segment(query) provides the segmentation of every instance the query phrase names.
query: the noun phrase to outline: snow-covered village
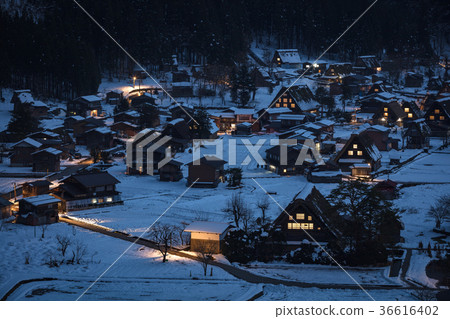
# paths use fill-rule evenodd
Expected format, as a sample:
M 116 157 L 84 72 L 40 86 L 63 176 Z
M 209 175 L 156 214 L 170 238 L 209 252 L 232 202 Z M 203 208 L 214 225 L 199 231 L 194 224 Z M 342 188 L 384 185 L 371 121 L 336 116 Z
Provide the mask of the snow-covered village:
M 164 1 L 2 1 L 0 25 L 0 243 L 0 296 L 3 301 L 223 301 L 450 301 L 450 86 L 449 5 L 444 1 L 349 1 L 281 1 L 228 2 L 176 1 L 163 5 Z

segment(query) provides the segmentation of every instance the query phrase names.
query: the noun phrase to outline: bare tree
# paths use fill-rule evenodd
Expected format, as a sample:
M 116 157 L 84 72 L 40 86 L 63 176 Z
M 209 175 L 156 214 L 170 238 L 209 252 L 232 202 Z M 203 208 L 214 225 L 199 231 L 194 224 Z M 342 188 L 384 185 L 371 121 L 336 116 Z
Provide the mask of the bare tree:
M 70 238 L 68 236 L 64 235 L 65 236 L 57 234 L 56 238 L 58 246 L 57 250 L 60 251 L 63 258 L 64 259 L 68 247 L 70 246 L 71 242 Z
M 45 238 L 45 233 L 49 225 L 50 224 L 43 223 L 45 224 L 40 225 L 41 229 L 41 238 Z
M 267 196 L 264 196 L 259 199 L 256 205 L 261 211 L 261 224 L 264 225 L 266 221 L 266 211 L 269 209 L 270 205 L 270 201 L 269 201 Z
M 239 193 L 233 193 L 231 198 L 228 200 L 226 208 L 223 211 L 227 213 L 234 220 L 236 227 L 240 228 L 239 227 L 239 223 L 241 220 L 244 213 L 246 212 L 247 208 L 245 204 L 244 199 L 241 195 L 240 191 Z
M 431 216 L 435 219 L 435 227 L 436 229 L 440 229 L 442 225 L 446 220 L 450 219 L 450 195 L 444 195 L 439 198 L 434 205 L 431 206 L 428 213 Z
M 201 263 L 203 269 L 204 275 L 205 276 L 207 275 L 207 271 L 208 265 L 212 262 L 213 258 L 212 257 L 214 250 L 214 244 L 211 244 L 213 243 L 207 241 L 203 241 L 203 242 L 199 244 L 196 246 L 197 254 Z
M 71 260 L 67 263 L 75 264 L 74 263 L 80 264 L 85 256 L 86 256 L 88 252 L 87 247 L 85 244 L 80 241 L 76 241 L 74 245 L 74 249 L 72 251 L 72 256 Z
M 253 211 L 247 206 L 245 206 L 243 210 L 241 218 L 243 229 L 245 233 L 248 233 L 250 223 L 253 221 Z
M 176 244 L 176 238 L 174 235 L 175 231 L 176 231 L 174 227 L 169 225 L 155 225 L 151 230 L 149 235 L 149 239 L 153 241 L 156 245 L 157 250 L 160 252 L 163 258 L 162 263 L 167 262 L 167 256 L 168 252 L 172 245 Z

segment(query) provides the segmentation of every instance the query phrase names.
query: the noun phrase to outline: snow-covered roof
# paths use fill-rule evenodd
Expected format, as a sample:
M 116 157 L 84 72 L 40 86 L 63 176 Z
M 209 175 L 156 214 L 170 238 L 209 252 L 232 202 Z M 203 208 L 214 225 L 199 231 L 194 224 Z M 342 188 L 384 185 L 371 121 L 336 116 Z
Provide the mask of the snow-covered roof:
M 28 202 L 34 206 L 46 205 L 60 202 L 60 200 L 50 195 L 46 194 L 42 195 L 34 196 L 32 197 L 28 197 L 21 200 Z
M 34 101 L 34 100 L 31 93 L 27 92 L 25 92 L 18 94 L 17 97 L 22 104 L 29 103 L 33 103 Z
M 387 127 L 379 125 L 373 125 L 371 126 L 367 129 L 372 129 L 384 132 L 389 131 L 391 130 Z
M 184 121 L 184 119 L 182 118 L 177 118 L 179 119 L 175 119 L 169 122 L 168 123 L 168 124 L 175 125 L 178 123 L 180 123 Z
M 331 126 L 335 124 L 335 122 L 327 119 L 323 119 L 316 122 L 317 123 L 320 125 L 327 126 Z
M 301 63 L 300 57 L 297 49 L 278 49 L 276 51 L 281 59 L 281 61 L 284 63 L 295 64 Z
M 306 116 L 302 114 L 282 114 L 277 118 L 280 120 L 300 120 L 300 121 L 304 120 Z
M 95 102 L 103 100 L 99 97 L 95 95 L 87 95 L 85 96 L 81 96 L 81 98 L 89 102 Z
M 41 143 L 31 138 L 26 138 L 12 145 L 12 147 L 14 147 L 22 143 L 26 143 L 33 146 L 37 148 L 41 147 L 42 145 Z
M 181 87 L 191 87 L 192 85 L 192 83 L 190 82 L 174 82 L 173 81 L 172 86 Z
M 45 152 L 55 155 L 59 155 L 63 152 L 59 150 L 51 147 L 48 148 L 34 152 L 34 153 L 31 154 L 33 155 L 41 152 Z
M 195 221 L 188 226 L 186 227 L 185 232 L 194 232 L 205 233 L 218 234 L 222 234 L 231 226 L 227 223 L 216 222 L 202 221 Z

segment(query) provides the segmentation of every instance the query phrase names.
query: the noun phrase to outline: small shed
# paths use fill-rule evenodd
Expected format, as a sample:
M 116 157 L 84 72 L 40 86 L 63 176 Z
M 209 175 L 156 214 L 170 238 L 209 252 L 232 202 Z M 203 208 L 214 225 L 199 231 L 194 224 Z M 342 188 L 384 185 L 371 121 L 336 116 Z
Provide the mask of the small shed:
M 180 162 L 172 159 L 166 164 L 159 169 L 160 177 L 160 181 L 178 181 L 182 179 L 183 178 L 183 174 L 181 170 L 183 163 Z
M 18 223 L 35 226 L 40 225 L 54 223 L 58 222 L 59 219 L 58 214 L 61 209 L 61 200 L 58 199 L 50 195 L 46 194 L 42 195 L 24 198 L 19 201 L 19 210 L 16 221 Z
M 231 227 L 228 223 L 215 222 L 203 221 L 195 221 L 188 226 L 184 231 L 191 233 L 191 251 L 197 251 L 217 254 L 222 251 L 222 243 Z
M 2 219 L 11 217 L 12 213 L 11 214 L 12 203 L 6 199 L 2 197 L 0 197 L 0 218 Z

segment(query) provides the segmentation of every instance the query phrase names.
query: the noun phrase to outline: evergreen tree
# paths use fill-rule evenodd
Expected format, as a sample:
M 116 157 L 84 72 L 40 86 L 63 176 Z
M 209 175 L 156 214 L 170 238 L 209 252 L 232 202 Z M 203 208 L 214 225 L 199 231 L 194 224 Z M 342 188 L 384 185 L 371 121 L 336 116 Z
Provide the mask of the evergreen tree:
M 194 139 L 206 139 L 210 137 L 211 133 L 212 126 L 210 120 L 209 115 L 207 111 L 201 108 L 197 108 L 194 113 L 193 115 L 192 115 L 196 122 L 192 121 L 191 120 L 190 127 L 190 128 L 192 135 Z
M 12 133 L 21 139 L 25 138 L 29 134 L 39 131 L 40 127 L 40 123 L 39 120 L 33 117 L 26 106 L 22 105 L 16 108 L 12 112 L 12 117 L 8 125 L 8 132 Z

